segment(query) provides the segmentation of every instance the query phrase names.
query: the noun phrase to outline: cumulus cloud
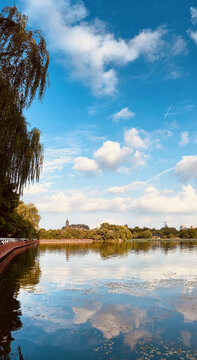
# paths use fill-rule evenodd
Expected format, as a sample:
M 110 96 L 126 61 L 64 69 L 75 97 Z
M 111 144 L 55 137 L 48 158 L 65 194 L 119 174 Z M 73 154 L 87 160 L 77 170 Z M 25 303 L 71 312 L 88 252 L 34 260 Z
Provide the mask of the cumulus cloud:
M 193 25 L 197 24 L 197 8 L 191 7 L 190 6 L 191 20 Z
M 163 133 L 159 131 L 153 134 L 149 134 L 143 130 L 139 130 L 136 128 L 132 128 L 125 131 L 124 134 L 124 139 L 123 146 L 118 142 L 108 140 L 104 142 L 100 148 L 93 153 L 94 160 L 89 159 L 85 157 L 79 157 L 75 158 L 74 163 L 73 169 L 87 174 L 97 174 L 97 175 L 102 173 L 102 169 L 106 169 L 112 171 L 125 172 L 127 173 L 133 168 L 145 166 L 150 155 L 146 155 L 143 151 L 147 149 L 150 146 L 152 147 L 151 137 L 155 137 L 153 142 L 157 147 L 159 139 L 158 136 L 163 136 Z M 125 164 L 130 164 L 130 167 L 125 167 Z
M 196 180 L 197 180 L 197 155 L 192 155 L 194 156 L 183 156 L 181 160 L 176 164 L 175 169 L 175 175 L 179 177 L 179 178 L 182 182 L 186 182 L 193 179 Z
M 142 212 L 152 214 L 150 213 L 167 214 L 192 214 L 197 213 L 197 203 L 196 205 L 197 197 L 197 193 L 191 185 L 183 186 L 182 191 L 174 193 L 170 192 L 166 189 L 161 191 L 156 188 L 152 186 L 146 188 L 143 195 L 137 199 L 133 200 L 133 208 L 137 209 Z
M 101 173 L 101 171 L 98 166 L 96 162 L 93 160 L 86 157 L 78 157 L 74 159 L 74 164 L 73 169 L 79 172 L 81 172 L 87 175 L 96 176 Z
M 117 122 L 121 119 L 127 119 L 135 117 L 136 114 L 130 110 L 129 109 L 128 107 L 121 109 L 120 111 L 112 115 L 113 121 Z
M 39 210 L 43 212 L 68 213 L 77 211 L 82 212 L 88 212 L 109 211 L 119 211 L 123 212 L 128 208 L 128 204 L 126 204 L 125 199 L 121 198 L 115 198 L 110 200 L 102 197 L 97 197 L 86 194 L 81 191 L 76 190 L 71 193 L 65 193 L 62 191 L 58 191 L 54 193 L 49 196 L 43 197 L 37 203 Z
M 136 128 L 131 128 L 131 129 L 126 131 L 124 135 L 124 139 L 126 144 L 130 147 L 138 149 L 145 149 L 150 145 L 150 141 L 147 135 L 143 130 L 139 130 Z M 141 136 L 145 134 L 146 135 L 144 138 Z
M 125 146 L 121 148 L 120 143 L 111 141 L 107 141 L 103 143 L 103 144 L 94 154 L 94 156 L 97 161 L 102 168 L 106 168 L 112 170 L 116 170 L 125 160 L 132 151 L 130 148 Z
M 186 131 L 185 131 L 181 133 L 181 139 L 179 143 L 180 146 L 184 146 L 188 144 L 189 142 L 189 133 Z
M 137 149 L 133 156 L 131 160 L 132 164 L 132 166 L 136 168 L 137 167 L 142 167 L 146 166 L 147 160 L 147 156 L 143 153 L 138 150 Z
M 191 185 L 183 186 L 180 191 L 174 192 L 168 189 L 159 190 L 155 187 L 151 186 L 142 187 L 141 192 L 137 198 L 135 192 L 129 197 L 117 196 L 110 198 L 101 195 L 99 196 L 92 195 L 81 191 L 75 190 L 65 193 L 62 191 L 58 191 L 54 193 L 50 194 L 50 196 L 44 195 L 36 200 L 36 204 L 41 212 L 58 213 L 70 213 L 78 211 L 82 213 L 101 212 L 128 213 L 138 212 L 141 214 L 150 215 L 154 214 L 173 215 L 177 214 L 186 216 L 189 215 L 197 214 L 197 193 Z
M 105 23 L 97 19 L 93 21 L 89 21 L 88 16 L 88 11 L 82 1 L 78 1 L 73 3 L 69 0 L 21 0 L 24 5 L 24 11 L 32 21 L 37 21 L 46 34 L 51 48 L 62 56 L 62 62 L 67 68 L 69 62 L 72 69 L 73 76 L 91 87 L 92 91 L 97 94 L 112 94 L 116 89 L 118 81 L 118 76 L 114 66 L 122 66 L 132 62 L 140 57 L 144 57 L 147 61 L 154 61 L 165 54 L 164 48 L 172 46 L 164 39 L 168 29 L 160 27 L 155 30 L 147 29 L 141 31 L 134 37 L 127 40 L 116 38 L 114 34 L 108 31 Z

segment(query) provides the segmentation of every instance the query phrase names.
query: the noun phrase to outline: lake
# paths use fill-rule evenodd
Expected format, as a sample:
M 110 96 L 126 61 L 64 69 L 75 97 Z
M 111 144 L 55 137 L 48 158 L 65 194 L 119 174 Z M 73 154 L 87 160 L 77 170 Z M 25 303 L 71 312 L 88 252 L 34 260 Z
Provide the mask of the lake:
M 164 241 L 160 242 L 148 241 L 136 241 L 119 244 L 65 245 L 42 245 L 34 247 L 15 257 L 0 276 L 0 359 L 8 357 L 13 358 L 19 344 L 25 357 L 29 360 L 57 359 L 61 360 L 118 359 L 197 359 L 197 242 L 188 242 Z

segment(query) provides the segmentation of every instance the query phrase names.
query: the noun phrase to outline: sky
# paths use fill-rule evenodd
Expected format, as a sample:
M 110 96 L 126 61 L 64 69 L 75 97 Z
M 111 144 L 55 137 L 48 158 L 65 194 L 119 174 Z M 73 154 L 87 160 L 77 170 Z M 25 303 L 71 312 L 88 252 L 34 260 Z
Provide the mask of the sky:
M 38 207 L 41 218 L 40 227 L 51 228 L 61 228 L 68 217 L 70 223 L 84 223 L 93 228 L 104 222 L 134 226 L 162 227 L 165 220 L 169 226 L 192 225 L 197 226 L 197 63 L 197 2 L 188 0 L 154 0 L 150 1 L 144 0 L 88 0 L 84 1 L 60 0 L 1 0 L 1 8 L 15 4 L 19 10 L 28 15 L 28 26 L 34 29 L 40 29 L 45 37 L 50 55 L 50 85 L 41 103 L 36 99 L 24 114 L 31 127 L 38 127 L 41 132 L 41 141 L 44 147 L 44 164 L 39 183 L 30 186 L 25 189 L 23 199 L 26 203 L 32 202 Z

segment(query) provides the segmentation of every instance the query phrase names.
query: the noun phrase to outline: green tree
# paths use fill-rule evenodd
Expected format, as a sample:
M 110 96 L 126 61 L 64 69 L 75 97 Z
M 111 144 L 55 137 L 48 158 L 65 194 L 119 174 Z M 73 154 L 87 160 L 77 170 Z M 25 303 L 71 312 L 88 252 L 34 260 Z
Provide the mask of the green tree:
M 30 105 L 36 94 L 37 90 L 39 91 L 39 98 L 41 99 L 46 88 L 46 81 L 48 76 L 49 56 L 44 39 L 39 30 L 33 31 L 27 29 L 28 17 L 22 14 L 17 10 L 16 6 L 4 8 L 0 14 L 0 75 L 8 86 L 8 83 L 10 85 L 18 104 L 23 108 Z M 0 88 L 0 98 L 6 98 L 7 94 L 5 86 Z M 7 99 L 9 105 L 9 100 L 13 99 Z
M 15 208 L 16 213 L 20 216 L 26 225 L 28 238 L 31 240 L 32 239 L 32 235 L 38 230 L 39 226 L 39 222 L 41 218 L 39 214 L 38 215 L 38 210 L 35 205 L 31 203 L 27 204 L 24 204 L 23 202 L 20 202 L 20 203 L 16 209 Z
M 10 192 L 21 194 L 25 185 L 39 179 L 41 169 L 43 161 L 43 149 L 40 143 L 40 133 L 38 129 L 30 129 L 22 113 L 25 107 L 29 107 L 38 92 L 39 100 L 43 97 L 47 84 L 48 74 L 49 56 L 44 39 L 39 30 L 33 31 L 27 29 L 28 18 L 19 12 L 15 6 L 4 8 L 0 14 L 0 130 L 0 203 L 0 233 L 2 228 L 7 222 L 5 211 L 6 206 L 10 212 Z
M 151 234 L 150 230 L 147 230 L 139 232 L 138 237 L 138 238 L 147 239 L 151 239 L 152 238 L 152 234 Z
M 42 164 L 42 147 L 40 144 L 40 133 L 38 129 L 33 129 L 28 131 L 26 121 L 22 114 L 22 110 L 30 105 L 35 97 L 37 91 L 40 100 L 42 98 L 46 88 L 48 75 L 49 57 L 44 38 L 38 30 L 34 31 L 27 29 L 27 24 L 28 18 L 20 13 L 15 6 L 4 8 L 0 14 L 0 126 L 1 130 L 0 145 L 0 168 L 1 176 L 0 185 L 10 182 L 16 185 L 16 190 L 21 192 L 27 181 L 31 182 L 38 179 L 40 174 L 40 168 Z

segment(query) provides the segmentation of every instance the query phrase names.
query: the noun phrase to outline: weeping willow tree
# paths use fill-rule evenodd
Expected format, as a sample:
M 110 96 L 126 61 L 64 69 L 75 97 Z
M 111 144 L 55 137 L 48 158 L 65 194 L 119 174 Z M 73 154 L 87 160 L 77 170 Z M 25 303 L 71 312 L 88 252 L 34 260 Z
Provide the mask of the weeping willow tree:
M 10 103 L 9 107 L 5 106 L 1 106 L 1 115 L 0 120 L 1 124 L 0 139 L 0 165 L 1 183 L 4 184 L 8 182 L 14 184 L 16 190 L 20 193 L 22 193 L 23 188 L 26 184 L 34 181 L 34 179 L 38 180 L 43 159 L 43 149 L 40 143 L 40 133 L 38 129 L 33 129 L 28 132 L 27 124 L 21 112 L 14 101 L 14 97 L 7 87 L 8 98 L 13 100 Z M 2 105 L 2 99 L 0 105 Z
M 43 96 L 46 88 L 48 76 L 49 56 L 44 38 L 39 31 L 32 31 L 27 29 L 28 16 L 22 15 L 14 5 L 13 7 L 5 7 L 0 14 L 0 130 L 0 172 L 2 181 L 6 180 L 14 184 L 17 190 L 21 193 L 25 184 L 39 179 L 41 164 L 42 166 L 42 147 L 40 143 L 40 133 L 38 129 L 28 130 L 26 121 L 22 114 L 22 110 L 30 105 L 37 92 L 40 100 Z
M 4 8 L 0 14 L 0 76 L 4 79 L 6 83 L 9 83 L 21 108 L 30 105 L 35 96 L 37 91 L 40 100 L 42 98 L 46 88 L 48 76 L 49 56 L 48 52 L 46 48 L 46 43 L 40 31 L 27 30 L 27 16 L 23 15 L 17 10 L 16 6 Z M 6 96 L 6 87 L 0 87 L 0 98 Z
M 42 99 L 48 83 L 48 76 L 49 56 L 44 38 L 39 31 L 27 30 L 27 24 L 28 18 L 20 13 L 15 6 L 4 8 L 0 14 L 0 231 L 1 229 L 1 222 L 5 223 L 3 205 L 6 201 L 6 194 L 12 189 L 15 193 L 22 194 L 25 185 L 39 179 L 41 169 L 43 160 L 43 149 L 40 143 L 40 132 L 37 128 L 31 130 L 23 115 L 24 108 L 30 106 L 37 93 L 39 99 Z M 10 208 L 8 203 L 7 210 Z

